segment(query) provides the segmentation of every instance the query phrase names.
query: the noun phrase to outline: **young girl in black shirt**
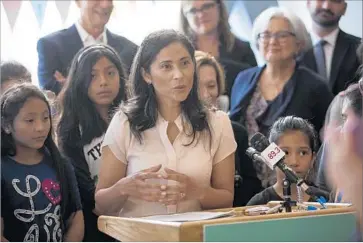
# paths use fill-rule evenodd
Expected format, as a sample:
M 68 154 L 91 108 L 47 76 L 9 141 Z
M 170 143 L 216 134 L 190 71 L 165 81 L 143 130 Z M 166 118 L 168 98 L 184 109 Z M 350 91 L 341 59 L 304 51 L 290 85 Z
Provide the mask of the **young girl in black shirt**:
M 48 242 L 71 241 L 83 241 L 84 223 L 81 202 L 73 168 L 60 154 L 52 138 L 52 120 L 50 114 L 50 106 L 44 94 L 36 86 L 26 83 L 14 85 L 1 95 L 1 241 L 25 241 Z
M 69 73 L 67 82 L 59 96 L 60 112 L 60 118 L 58 126 L 58 141 L 64 155 L 69 158 L 74 166 L 82 202 L 85 221 L 85 234 L 84 241 L 109 241 L 114 239 L 109 237 L 98 230 L 97 223 L 98 214 L 94 203 L 95 189 L 98 179 L 99 168 L 101 161 L 101 145 L 103 141 L 104 135 L 115 110 L 125 98 L 125 83 L 126 77 L 121 60 L 116 51 L 107 45 L 98 44 L 86 47 L 80 50 L 74 58 Z
M 313 126 L 308 121 L 298 117 L 290 116 L 279 118 L 275 123 L 274 123 L 270 131 L 269 141 L 277 144 L 286 154 L 284 162 L 301 178 L 304 178 L 307 184 L 314 187 L 313 180 L 314 180 L 313 176 L 315 156 L 317 149 L 317 137 Z M 285 177 L 284 173 L 280 169 L 276 169 L 277 182 L 272 186 L 257 194 L 249 201 L 247 205 L 261 205 L 266 204 L 270 201 L 283 201 L 283 181 Z M 306 194 L 294 184 L 291 184 L 291 192 L 292 200 L 297 201 L 311 201 L 310 196 Z M 324 196 L 328 201 L 329 194 L 322 191 L 316 196 Z

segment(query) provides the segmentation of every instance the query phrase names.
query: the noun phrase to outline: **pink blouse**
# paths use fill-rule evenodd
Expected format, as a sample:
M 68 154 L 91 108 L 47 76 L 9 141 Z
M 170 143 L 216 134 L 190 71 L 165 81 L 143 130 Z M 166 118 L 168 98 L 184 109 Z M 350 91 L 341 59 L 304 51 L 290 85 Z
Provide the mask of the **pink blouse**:
M 208 111 L 208 117 L 209 125 L 211 129 L 212 137 L 212 141 L 210 145 L 209 141 L 209 137 L 203 133 L 196 137 L 195 141 L 190 146 L 183 146 L 190 143 L 191 139 L 184 130 L 189 132 L 188 123 L 184 121 L 181 115 L 174 121 L 180 132 L 172 145 L 167 135 L 167 130 L 168 122 L 159 114 L 155 127 L 148 129 L 142 133 L 142 140 L 141 144 L 131 132 L 129 122 L 127 117 L 123 112 L 119 111 L 114 116 L 105 135 L 102 147 L 108 146 L 118 160 L 127 166 L 126 176 L 162 163 L 162 169 L 166 167 L 184 174 L 194 179 L 199 183 L 206 186 L 210 185 L 213 166 L 224 160 L 228 156 L 235 152 L 237 145 L 235 141 L 231 123 L 227 114 L 221 111 Z M 175 206 L 165 206 L 159 202 L 154 203 L 141 200 L 131 197 L 128 198 L 118 216 L 129 217 L 138 217 L 151 215 L 193 211 L 201 211 L 201 206 L 199 200 L 186 200 L 182 201 Z M 173 181 L 165 181 L 161 183 L 176 183 Z

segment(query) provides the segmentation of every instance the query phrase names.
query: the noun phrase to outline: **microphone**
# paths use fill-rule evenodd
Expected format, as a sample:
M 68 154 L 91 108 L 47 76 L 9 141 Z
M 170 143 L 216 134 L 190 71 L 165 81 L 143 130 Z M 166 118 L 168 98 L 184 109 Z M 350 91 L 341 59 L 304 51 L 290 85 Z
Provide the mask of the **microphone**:
M 305 193 L 312 197 L 312 199 L 318 202 L 323 205 L 320 199 L 316 195 L 317 190 L 308 186 L 304 180 L 298 177 L 296 173 L 292 169 L 286 165 L 283 161 L 285 157 L 285 153 L 274 143 L 270 143 L 264 135 L 260 133 L 257 133 L 251 137 L 250 142 L 252 147 L 248 148 L 246 152 L 248 156 L 249 156 L 254 160 L 265 163 L 272 169 L 278 167 L 285 175 L 290 182 L 293 183 L 302 188 Z

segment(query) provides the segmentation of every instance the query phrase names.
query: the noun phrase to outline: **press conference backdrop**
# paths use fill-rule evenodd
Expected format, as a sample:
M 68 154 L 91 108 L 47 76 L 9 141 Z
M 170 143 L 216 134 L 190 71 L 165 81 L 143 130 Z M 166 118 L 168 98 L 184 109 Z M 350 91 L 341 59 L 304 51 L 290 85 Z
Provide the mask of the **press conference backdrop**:
M 73 0 L 61 0 L 34 1 L 13 0 L 9 1 L 2 1 L 1 9 L 1 39 L 0 43 L 1 47 L 1 60 L 16 60 L 22 63 L 31 71 L 35 85 L 37 82 L 37 71 L 38 59 L 36 49 L 37 40 L 41 37 L 52 32 L 68 27 L 74 23 L 79 17 L 79 10 Z M 162 28 L 173 28 L 177 29 L 179 25 L 178 12 L 179 14 L 180 1 L 173 0 L 139 1 L 118 1 L 114 0 L 115 7 L 108 25 L 109 29 L 114 32 L 122 35 L 139 44 L 146 34 L 152 31 Z M 264 9 L 271 6 L 285 6 L 289 8 L 302 18 L 307 25 L 310 26 L 311 20 L 307 10 L 305 0 L 261 0 L 257 1 L 247 0 L 230 0 L 226 2 L 230 11 L 230 21 L 232 30 L 239 38 L 249 40 L 251 36 L 252 25 L 255 17 Z M 362 37 L 363 24 L 362 15 L 362 1 L 358 0 L 347 0 L 348 4 L 347 12 L 341 21 L 340 25 L 343 30 L 351 34 Z M 5 12 L 4 3 L 12 3 L 15 7 L 11 7 Z M 63 9 L 67 2 L 69 4 L 68 9 Z M 58 6 L 63 6 L 61 12 Z

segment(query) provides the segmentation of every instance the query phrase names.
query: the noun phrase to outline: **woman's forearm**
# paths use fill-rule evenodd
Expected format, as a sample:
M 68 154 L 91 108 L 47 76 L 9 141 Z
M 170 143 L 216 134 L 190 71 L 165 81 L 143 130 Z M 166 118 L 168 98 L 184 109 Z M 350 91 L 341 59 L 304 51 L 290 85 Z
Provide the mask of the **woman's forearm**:
M 121 192 L 119 183 L 123 184 L 123 179 L 119 181 L 119 182 L 108 188 L 101 189 L 97 191 L 96 192 L 95 197 L 96 205 L 95 212 L 100 215 L 108 215 L 113 216 L 117 214 L 122 208 L 124 204 L 128 197 L 128 195 Z
M 233 201 L 234 197 L 233 192 L 230 191 L 225 189 L 215 189 L 211 187 L 207 188 L 199 200 L 201 204 L 203 210 L 210 209 L 225 208 L 229 208 L 233 206 Z

